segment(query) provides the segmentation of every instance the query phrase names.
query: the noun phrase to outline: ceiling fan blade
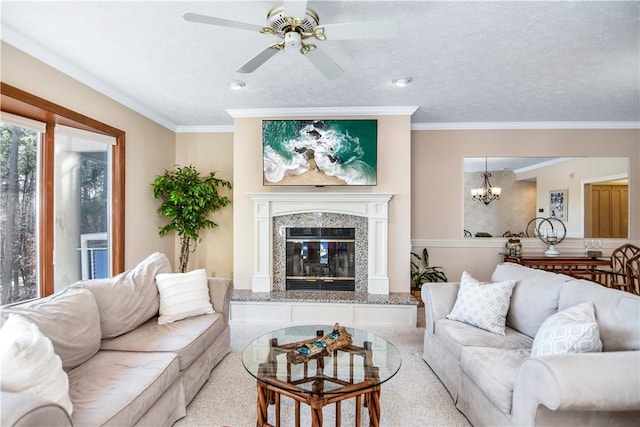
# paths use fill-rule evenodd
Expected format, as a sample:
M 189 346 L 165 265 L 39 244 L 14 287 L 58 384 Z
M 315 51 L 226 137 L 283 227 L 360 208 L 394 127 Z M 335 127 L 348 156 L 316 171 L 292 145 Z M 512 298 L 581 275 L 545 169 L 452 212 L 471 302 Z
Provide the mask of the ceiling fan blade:
M 238 69 L 237 72 L 242 73 L 250 73 L 254 71 L 282 49 L 282 44 L 274 44 L 264 49 L 252 58 Z
M 311 50 L 304 55 L 326 78 L 331 79 L 338 77 L 344 73 L 344 70 L 337 64 L 325 53 L 320 49 L 316 47 L 315 49 Z
M 354 40 L 377 39 L 387 39 L 396 37 L 398 31 L 398 27 L 396 23 L 392 21 L 367 21 L 365 22 L 360 22 L 333 24 L 318 26 L 324 29 L 324 34 L 327 40 Z
M 206 24 L 225 27 L 254 31 L 260 32 L 263 28 L 263 26 L 255 24 L 248 23 L 221 18 L 210 16 L 191 13 L 186 13 L 182 16 L 186 21 Z
M 300 19 L 304 18 L 306 12 L 307 6 L 307 0 L 283 0 L 283 10 L 286 15 L 291 17 Z

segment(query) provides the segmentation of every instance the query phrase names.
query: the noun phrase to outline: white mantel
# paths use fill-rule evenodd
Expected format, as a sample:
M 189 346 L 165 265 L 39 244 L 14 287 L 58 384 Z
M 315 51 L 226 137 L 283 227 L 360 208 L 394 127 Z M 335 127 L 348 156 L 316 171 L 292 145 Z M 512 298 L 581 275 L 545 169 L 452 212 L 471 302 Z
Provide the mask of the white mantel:
M 394 194 L 388 193 L 317 192 L 287 193 L 264 192 L 266 193 L 247 193 L 253 202 L 254 211 L 253 222 L 254 255 L 253 259 L 252 292 L 270 292 L 272 288 L 272 265 L 273 256 L 272 225 L 274 216 L 311 212 L 326 212 L 362 216 L 368 218 L 368 292 L 372 294 L 389 294 L 388 259 L 388 204 Z

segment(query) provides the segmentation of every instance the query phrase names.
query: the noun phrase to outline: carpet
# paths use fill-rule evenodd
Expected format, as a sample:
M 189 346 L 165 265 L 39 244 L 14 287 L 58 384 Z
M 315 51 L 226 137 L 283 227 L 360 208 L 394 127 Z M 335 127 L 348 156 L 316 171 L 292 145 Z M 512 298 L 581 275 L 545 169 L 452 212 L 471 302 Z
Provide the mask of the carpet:
M 421 426 L 469 426 L 468 421 L 455 407 L 449 394 L 422 358 L 424 327 L 359 327 L 372 331 L 393 343 L 402 354 L 402 365 L 398 373 L 381 387 L 381 425 L 390 427 Z M 241 358 L 242 350 L 252 339 L 268 331 L 289 325 L 264 323 L 247 325 L 232 325 L 231 332 L 232 352 L 225 357 L 213 371 L 210 378 L 187 408 L 187 416 L 175 423 L 175 427 L 216 426 L 243 427 L 255 426 L 257 396 L 255 379 L 244 369 Z M 282 427 L 294 426 L 294 409 L 293 400 L 282 396 L 281 407 L 281 419 Z M 343 426 L 354 426 L 355 398 L 343 401 L 341 418 Z M 335 404 L 324 407 L 324 426 L 335 426 Z M 301 426 L 311 425 L 309 407 L 301 405 Z M 362 411 L 362 425 L 369 425 L 368 413 L 365 407 Z M 275 424 L 275 408 L 269 406 L 269 422 Z

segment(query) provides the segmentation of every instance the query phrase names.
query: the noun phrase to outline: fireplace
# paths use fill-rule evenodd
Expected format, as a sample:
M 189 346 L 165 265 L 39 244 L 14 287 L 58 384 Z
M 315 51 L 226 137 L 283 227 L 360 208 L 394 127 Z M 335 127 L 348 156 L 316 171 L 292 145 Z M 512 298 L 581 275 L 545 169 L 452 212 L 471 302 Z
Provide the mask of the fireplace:
M 285 246 L 286 234 L 283 227 L 324 227 L 355 228 L 355 291 L 373 294 L 389 294 L 389 279 L 387 271 L 388 255 L 388 204 L 393 195 L 388 193 L 327 192 L 319 191 L 307 193 L 248 193 L 254 204 L 253 231 L 254 245 L 252 287 L 252 292 L 266 292 L 285 289 Z M 302 216 L 301 221 L 292 222 L 294 216 Z M 336 214 L 335 220 L 328 217 Z
M 286 269 L 285 284 L 286 290 L 317 290 L 340 291 L 355 291 L 355 228 L 317 227 L 286 227 Z
M 343 277 L 354 278 L 354 286 L 348 289 L 357 292 L 368 292 L 368 220 L 361 216 L 323 212 L 304 212 L 274 216 L 272 224 L 272 254 L 273 258 L 272 271 L 272 290 L 281 291 L 293 288 L 287 286 L 287 276 L 298 276 L 297 280 L 303 280 L 309 283 L 297 282 L 297 288 L 310 290 L 316 286 L 312 281 L 314 277 L 324 277 L 329 278 L 318 285 L 328 285 L 332 282 L 334 290 L 344 289 L 344 283 L 336 283 L 336 277 Z M 323 247 L 322 251 L 327 250 L 327 255 L 330 245 L 332 252 L 337 250 L 335 243 L 340 243 L 342 251 L 353 249 L 353 255 L 347 255 L 347 260 L 353 261 L 353 273 L 341 271 L 341 276 L 335 276 L 336 271 L 323 272 L 324 266 L 318 265 L 312 260 L 304 260 L 309 268 L 309 277 L 301 277 L 301 272 L 306 274 L 306 269 L 300 265 L 301 259 L 299 254 L 297 269 L 294 273 L 291 269 L 287 272 L 287 254 L 293 251 L 300 251 L 305 249 L 299 244 L 306 239 L 310 242 L 307 246 L 307 253 L 311 244 L 311 255 L 315 256 L 315 249 L 320 250 L 320 243 Z M 327 286 L 322 286 L 320 290 L 327 290 Z M 342 253 L 342 260 L 346 257 Z M 289 239 L 289 248 L 286 247 Z M 299 243 L 296 248 L 294 243 Z M 344 243 L 349 243 L 346 248 Z

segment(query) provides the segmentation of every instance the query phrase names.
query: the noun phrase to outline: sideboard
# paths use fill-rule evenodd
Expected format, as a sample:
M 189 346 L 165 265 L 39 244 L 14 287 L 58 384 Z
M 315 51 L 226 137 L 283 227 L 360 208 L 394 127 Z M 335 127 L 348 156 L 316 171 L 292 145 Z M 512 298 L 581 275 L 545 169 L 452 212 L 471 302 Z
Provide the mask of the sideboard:
M 558 256 L 546 256 L 543 254 L 524 254 L 520 256 L 511 256 L 506 253 L 502 253 L 505 262 L 511 262 L 520 264 L 528 267 L 545 270 L 568 275 L 573 277 L 586 279 L 597 282 L 602 283 L 602 274 L 597 269 L 605 270 L 611 267 L 611 259 L 608 257 L 590 257 L 584 254 L 562 254 Z

